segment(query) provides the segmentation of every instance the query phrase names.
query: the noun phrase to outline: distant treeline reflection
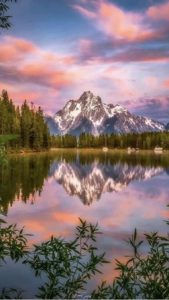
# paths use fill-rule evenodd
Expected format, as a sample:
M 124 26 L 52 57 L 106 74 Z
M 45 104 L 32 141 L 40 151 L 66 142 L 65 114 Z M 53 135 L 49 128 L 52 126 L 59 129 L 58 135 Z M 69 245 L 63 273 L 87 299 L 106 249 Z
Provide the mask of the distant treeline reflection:
M 118 162 L 119 163 L 126 163 L 129 165 L 135 166 L 139 164 L 142 166 L 149 167 L 158 167 L 169 168 L 169 157 L 168 153 L 160 155 L 154 154 L 151 152 L 145 152 L 134 154 L 134 153 L 129 155 L 127 152 L 123 151 L 112 151 L 110 150 L 109 152 L 105 153 L 100 150 L 76 150 L 78 151 L 70 150 L 60 150 L 56 152 L 55 153 L 55 160 L 59 162 L 64 160 L 68 163 L 72 162 L 76 162 L 82 164 L 82 165 L 86 164 L 90 164 L 97 160 L 98 163 L 103 164 L 114 164 Z
M 99 165 L 111 166 L 119 163 L 122 165 L 126 164 L 133 167 L 139 166 L 153 168 L 162 167 L 169 175 L 169 158 L 168 154 L 157 155 L 149 153 L 143 154 L 133 154 L 129 155 L 124 152 L 112 152 L 104 153 L 101 151 L 87 150 L 71 151 L 61 150 L 53 153 L 39 154 L 34 154 L 23 156 L 11 156 L 8 161 L 8 165 L 0 166 L 0 207 L 1 213 L 7 214 L 9 206 L 12 206 L 14 201 L 17 199 L 25 202 L 29 200 L 33 203 L 35 201 L 36 195 L 40 195 L 43 189 L 45 179 L 53 175 L 53 169 L 56 169 L 60 163 L 64 162 L 68 164 L 78 165 L 78 169 L 82 166 L 89 166 L 95 162 Z

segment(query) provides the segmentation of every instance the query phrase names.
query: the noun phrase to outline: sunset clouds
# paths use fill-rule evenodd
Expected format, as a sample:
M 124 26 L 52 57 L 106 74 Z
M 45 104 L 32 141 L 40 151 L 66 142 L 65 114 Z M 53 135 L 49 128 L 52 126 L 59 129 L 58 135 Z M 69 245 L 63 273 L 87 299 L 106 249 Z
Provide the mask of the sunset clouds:
M 149 7 L 147 11 L 147 16 L 155 20 L 163 20 L 168 22 L 169 20 L 169 2 L 167 1 L 165 2 L 160 4 L 155 6 L 155 5 Z
M 85 1 L 86 7 L 74 4 L 73 8 L 80 13 L 85 17 L 91 20 L 98 29 L 111 38 L 120 39 L 131 42 L 144 41 L 153 39 L 157 37 L 158 38 L 160 33 L 159 29 L 153 27 L 152 21 L 161 19 L 169 22 L 168 11 L 169 13 L 169 3 L 167 2 L 160 5 L 154 6 L 150 6 L 146 11 L 142 12 L 130 12 L 125 10 L 121 8 L 109 1 L 105 0 L 100 0 L 96 1 L 93 1 L 93 7 L 87 8 L 90 1 Z
M 43 0 L 40 7 L 31 1 L 23 2 L 13 6 L 13 16 L 14 26 L 9 33 L 5 32 L 0 36 L 0 87 L 8 89 L 11 95 L 18 104 L 26 98 L 30 101 L 34 101 L 36 105 L 40 105 L 49 113 L 53 113 L 63 106 L 68 99 L 79 97 L 84 90 L 91 90 L 102 97 L 104 102 L 125 104 L 129 109 L 137 112 L 140 106 L 140 99 L 145 99 L 145 109 L 149 99 L 155 99 L 161 107 L 160 114 L 157 115 L 157 119 L 165 119 L 161 112 L 167 102 L 169 89 L 169 13 L 169 1 L 143 1 L 137 5 L 133 0 L 124 1 L 108 0 L 72 0 L 64 3 L 60 0 L 52 1 L 48 4 Z M 149 109 L 144 113 L 149 115 Z
M 94 7 L 93 10 L 87 9 L 83 7 L 78 5 L 74 5 L 73 7 L 80 13 L 86 17 L 94 20 L 96 24 L 97 27 L 107 35 L 111 37 L 119 38 L 120 39 L 122 38 L 126 40 L 135 40 L 138 36 L 146 33 L 142 33 L 143 29 L 142 20 L 143 22 L 142 18 L 139 14 L 133 13 L 126 13 L 121 9 L 117 6 L 106 1 L 102 1 L 98 0 L 100 1 L 94 3 Z

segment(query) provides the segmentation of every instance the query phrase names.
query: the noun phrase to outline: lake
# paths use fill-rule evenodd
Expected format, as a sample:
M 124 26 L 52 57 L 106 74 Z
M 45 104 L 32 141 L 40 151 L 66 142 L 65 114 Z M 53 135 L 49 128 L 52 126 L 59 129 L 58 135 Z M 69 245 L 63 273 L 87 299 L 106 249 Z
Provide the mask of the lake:
M 88 289 L 92 290 L 101 279 L 111 281 L 116 273 L 113 269 L 114 265 L 114 257 L 123 260 L 125 256 L 130 253 L 130 249 L 126 241 L 136 227 L 142 237 L 144 232 L 157 231 L 162 233 L 167 231 L 167 226 L 164 221 L 168 219 L 169 213 L 167 206 L 169 202 L 169 154 L 156 155 L 150 152 L 132 154 L 128 154 L 124 151 L 118 152 L 110 151 L 106 153 L 96 150 L 61 150 L 55 152 L 25 155 L 10 155 L 8 167 L 0 171 L 0 211 L 9 223 L 17 223 L 19 227 L 25 227 L 26 232 L 34 234 L 29 239 L 29 245 L 46 240 L 52 235 L 69 239 L 73 236 L 75 227 L 78 223 L 78 217 L 94 223 L 98 222 L 100 228 L 103 233 L 98 239 L 98 246 L 101 252 L 106 252 L 106 256 L 112 263 L 103 267 L 104 275 L 100 275 L 89 283 Z M 21 264 L 10 262 L 0 268 L 0 287 L 23 287 L 25 297 L 32 297 L 37 290 L 40 279 L 35 279 L 31 270 Z

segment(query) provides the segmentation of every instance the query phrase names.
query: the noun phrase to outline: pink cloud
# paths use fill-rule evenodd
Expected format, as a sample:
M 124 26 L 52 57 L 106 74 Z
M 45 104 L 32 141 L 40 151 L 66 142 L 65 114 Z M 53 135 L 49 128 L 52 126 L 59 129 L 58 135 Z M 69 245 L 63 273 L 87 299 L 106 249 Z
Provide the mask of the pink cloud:
M 9 62 L 23 59 L 26 55 L 29 55 L 34 53 L 38 50 L 36 46 L 32 43 L 23 39 L 20 39 L 9 36 L 6 36 L 1 40 L 0 45 L 0 62 Z
M 17 82 L 21 83 L 24 85 L 36 85 L 54 89 L 59 91 L 61 89 L 68 86 L 74 82 L 72 70 L 71 72 L 70 68 L 75 62 L 74 56 L 67 54 L 58 54 L 49 50 L 45 50 L 39 47 L 31 42 L 27 40 L 15 38 L 8 36 L 6 36 L 1 39 L 0 44 L 0 61 L 1 63 L 0 68 L 2 76 L 0 76 L 3 82 L 6 82 L 7 85 L 15 84 Z
M 116 5 L 111 3 L 107 1 L 99 0 L 101 1 L 93 2 L 94 9 L 85 8 L 79 5 L 74 5 L 73 8 L 86 17 L 93 20 L 99 29 L 109 36 L 118 39 L 123 39 L 129 41 L 133 41 L 138 39 L 143 40 L 149 38 L 152 34 L 152 30 L 145 26 L 144 21 L 144 15 L 137 13 L 131 13 L 124 11 Z
M 155 20 L 162 20 L 169 21 L 169 3 L 167 0 L 167 2 L 157 5 L 152 6 L 148 8 L 147 12 L 147 16 Z
M 149 87 L 154 89 L 155 88 L 158 86 L 159 79 L 157 77 L 153 76 L 149 76 L 144 79 L 146 85 Z
M 74 4 L 76 5 L 71 6 L 80 13 L 84 15 L 85 17 L 92 18 L 92 19 L 96 18 L 96 13 L 93 12 L 79 5 L 78 5 Z
M 159 5 L 149 7 L 144 13 L 142 12 L 139 13 L 129 12 L 112 3 L 107 0 L 97 0 L 99 1 L 85 2 L 81 2 L 81 5 L 74 5 L 73 8 L 85 17 L 92 21 L 94 26 L 101 31 L 105 35 L 113 40 L 123 40 L 129 42 L 136 42 L 147 41 L 157 39 L 165 38 L 166 34 L 166 30 L 162 27 L 158 28 L 154 28 L 152 21 L 154 20 L 162 20 L 169 21 L 169 2 L 164 3 Z
M 164 81 L 163 84 L 165 88 L 169 88 L 169 79 L 168 79 Z
M 132 77 L 133 79 L 132 70 L 128 70 L 125 66 L 123 67 L 117 67 L 117 65 L 114 69 L 114 67 L 109 67 L 106 69 L 105 70 L 103 74 L 103 78 L 104 78 L 110 82 L 113 88 L 113 96 L 118 100 L 116 100 L 118 103 L 119 99 L 123 100 L 127 97 L 131 99 L 137 99 L 140 95 L 140 89 L 139 91 L 133 82 Z M 109 96 L 110 100 L 111 98 L 112 91 Z
M 107 2 L 102 1 L 99 6 L 98 11 L 99 15 L 98 20 L 99 18 L 100 25 L 108 35 L 113 36 L 116 38 L 122 38 L 128 40 L 133 40 L 137 38 L 139 34 L 143 32 L 143 28 L 141 25 L 141 18 L 139 14 L 129 13 L 124 12 L 124 11 L 115 5 Z
M 29 64 L 25 64 L 20 70 L 20 75 L 23 76 L 29 81 L 29 80 L 35 83 L 43 84 L 55 88 L 61 88 L 61 87 L 69 84 L 72 82 L 71 77 L 71 75 L 67 72 L 60 70 L 56 68 L 53 68 L 45 62 L 39 61 L 40 62 Z
M 82 50 L 84 52 L 91 52 L 93 45 L 92 41 L 88 39 L 81 39 L 79 43 L 80 50 Z
M 14 83 L 8 84 L 2 81 L 0 81 L 0 92 L 4 89 L 8 91 L 9 96 L 13 99 L 16 105 L 21 105 L 25 99 L 30 103 L 30 102 L 34 102 L 35 106 L 41 106 L 46 114 L 51 114 L 53 109 L 56 111 L 58 107 L 60 98 L 60 91 L 56 89 L 53 89 L 45 87 L 40 87 L 28 84 L 30 85 L 20 85 L 18 89 L 18 83 Z

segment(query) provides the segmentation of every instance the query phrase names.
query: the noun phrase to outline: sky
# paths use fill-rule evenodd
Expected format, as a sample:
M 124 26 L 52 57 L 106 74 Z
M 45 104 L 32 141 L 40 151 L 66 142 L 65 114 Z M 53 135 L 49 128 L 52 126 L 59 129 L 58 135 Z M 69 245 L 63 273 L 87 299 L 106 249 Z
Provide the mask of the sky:
M 16 104 L 20 104 L 25 100 L 41 106 L 46 113 L 52 115 L 64 106 L 69 99 L 78 99 L 82 92 L 88 90 L 101 97 L 104 103 L 121 104 L 134 113 L 150 117 L 161 122 L 169 122 L 169 0 L 67 0 L 18 0 L 17 3 L 10 4 L 10 11 L 12 26 L 9 30 L 5 30 L 0 33 L 0 90 L 7 89 L 10 96 Z

